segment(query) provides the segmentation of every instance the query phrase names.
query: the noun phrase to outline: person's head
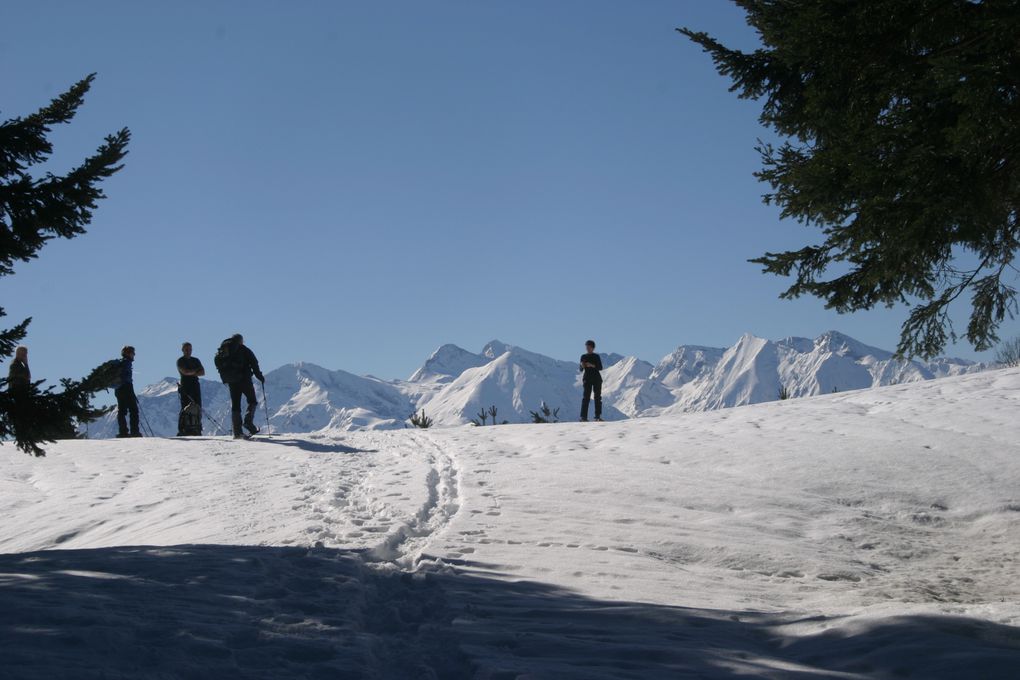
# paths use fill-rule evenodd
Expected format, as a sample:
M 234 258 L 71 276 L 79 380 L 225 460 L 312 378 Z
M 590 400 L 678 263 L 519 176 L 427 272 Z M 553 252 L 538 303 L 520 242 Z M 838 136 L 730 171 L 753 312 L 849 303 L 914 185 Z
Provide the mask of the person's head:
M 585 344 L 586 349 L 589 353 L 593 353 L 595 349 L 596 343 L 592 340 L 587 340 Z
M 134 359 L 135 355 L 135 347 L 127 345 L 122 348 L 121 354 L 123 358 L 130 359 Z
M 236 333 L 230 338 L 233 342 L 239 345 L 244 345 L 244 339 L 242 334 Z
M 181 348 L 182 352 L 185 357 L 190 357 L 192 354 L 192 344 L 189 342 L 184 342 Z
M 21 345 L 16 348 L 15 358 L 23 362 L 27 362 L 28 356 L 28 350 L 27 346 Z

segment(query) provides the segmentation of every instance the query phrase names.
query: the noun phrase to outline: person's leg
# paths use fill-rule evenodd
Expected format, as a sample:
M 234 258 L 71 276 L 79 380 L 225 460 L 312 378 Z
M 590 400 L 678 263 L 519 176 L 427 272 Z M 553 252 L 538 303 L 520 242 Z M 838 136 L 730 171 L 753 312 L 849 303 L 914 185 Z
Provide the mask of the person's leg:
M 202 435 L 202 408 L 201 390 L 200 386 L 195 386 L 192 392 L 188 393 L 193 402 L 192 409 L 195 411 L 194 416 L 197 420 L 197 425 L 195 429 L 195 434 Z
M 242 435 L 241 407 L 241 398 L 243 385 L 237 382 L 233 382 L 228 384 L 230 393 L 231 405 L 231 417 L 234 437 L 238 437 Z
M 588 417 L 589 406 L 592 390 L 592 383 L 585 381 L 583 384 L 583 393 L 580 417 L 582 421 L 587 421 Z
M 187 409 L 190 403 L 190 398 L 182 386 L 179 391 L 180 403 L 180 408 L 178 422 L 177 436 L 185 436 L 185 409 Z
M 130 429 L 130 436 L 141 436 L 139 421 L 139 405 L 132 386 L 127 391 L 127 406 Z
M 128 436 L 127 412 L 128 408 L 128 402 L 125 396 L 125 390 L 121 387 L 115 388 L 115 396 L 117 400 L 117 412 L 118 436 L 123 437 Z
M 601 382 L 593 382 L 594 402 L 594 416 L 596 420 L 601 420 L 602 408 L 602 403 L 601 392 L 602 386 Z
M 257 408 L 258 403 L 255 389 L 253 383 L 249 380 L 244 387 L 244 392 L 247 403 L 247 407 L 244 422 L 244 427 L 252 434 L 256 434 L 259 430 L 254 424 L 253 418 Z

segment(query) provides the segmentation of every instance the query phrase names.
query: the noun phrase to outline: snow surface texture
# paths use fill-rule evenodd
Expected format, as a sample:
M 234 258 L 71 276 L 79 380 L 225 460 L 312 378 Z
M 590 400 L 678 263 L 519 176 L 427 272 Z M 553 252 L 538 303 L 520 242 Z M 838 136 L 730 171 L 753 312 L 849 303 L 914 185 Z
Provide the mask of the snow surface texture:
M 8 450 L 0 481 L 0 676 L 7 678 L 724 678 L 1016 678 L 1020 660 L 1020 368 L 709 412 L 616 422 L 321 433 L 248 441 L 208 438 L 60 442 L 39 460 Z
M 362 377 L 305 363 L 287 365 L 267 373 L 266 391 L 273 432 L 299 432 L 404 428 L 411 414 L 422 410 L 440 426 L 457 426 L 479 418 L 479 413 L 497 406 L 497 422 L 528 423 L 543 403 L 559 411 L 560 421 L 573 421 L 579 418 L 581 379 L 576 361 L 561 361 L 493 340 L 477 355 L 450 344 L 442 346 L 406 381 L 386 381 L 370 376 Z M 955 358 L 926 363 L 896 361 L 891 352 L 869 347 L 833 330 L 816 339 L 790 338 L 775 342 L 745 334 L 731 349 L 682 346 L 654 366 L 638 358 L 603 353 L 605 420 L 717 409 L 778 400 L 783 388 L 794 398 L 923 380 L 985 370 L 988 366 Z M 143 390 L 139 396 L 144 428 L 160 436 L 176 435 L 180 405 L 176 380 L 169 378 Z M 223 434 L 230 429 L 229 399 L 223 384 L 202 380 L 206 434 Z M 113 437 L 118 430 L 112 413 L 87 430 L 90 438 Z M 259 420 L 264 423 L 264 409 L 259 406 Z

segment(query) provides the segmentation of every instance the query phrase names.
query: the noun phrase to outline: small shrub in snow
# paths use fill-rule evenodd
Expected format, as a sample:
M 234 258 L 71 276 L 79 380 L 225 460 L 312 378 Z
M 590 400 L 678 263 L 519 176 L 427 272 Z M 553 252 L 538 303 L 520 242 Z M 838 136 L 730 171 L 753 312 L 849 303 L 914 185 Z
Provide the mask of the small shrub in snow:
M 476 426 L 484 426 L 487 420 L 491 417 L 492 425 L 501 424 L 508 424 L 510 421 L 505 420 L 501 423 L 497 423 L 497 416 L 498 410 L 496 406 L 492 404 L 487 411 L 485 408 L 481 409 L 476 418 L 471 419 L 471 423 Z
M 420 414 L 412 413 L 409 419 L 412 425 L 413 425 L 417 428 L 426 429 L 432 426 L 434 420 L 426 416 L 424 409 L 423 409 Z
M 533 423 L 554 423 L 558 422 L 558 416 L 559 408 L 554 409 L 550 409 L 548 405 L 543 401 L 538 412 L 534 411 L 530 411 L 533 421 Z

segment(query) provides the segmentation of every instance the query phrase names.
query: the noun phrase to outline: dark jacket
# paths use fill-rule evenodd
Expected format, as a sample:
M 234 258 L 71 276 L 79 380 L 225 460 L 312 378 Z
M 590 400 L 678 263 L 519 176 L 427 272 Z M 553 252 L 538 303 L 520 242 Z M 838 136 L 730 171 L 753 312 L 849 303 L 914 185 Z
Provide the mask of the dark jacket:
M 10 365 L 8 380 L 8 391 L 27 391 L 31 384 L 31 375 L 30 370 L 26 363 L 18 359 L 13 359 Z
M 588 353 L 581 356 L 579 363 L 579 369 L 583 374 L 583 381 L 586 383 L 602 383 L 602 378 L 599 372 L 603 369 L 600 355 L 596 353 Z M 594 368 L 582 366 L 583 363 L 593 364 Z
M 227 340 L 222 343 L 215 362 L 217 369 L 220 374 L 222 382 L 229 384 L 249 380 L 253 375 L 263 383 L 264 377 L 260 369 L 258 361 L 252 350 L 239 342 Z M 222 354 L 225 348 L 227 350 L 226 355 Z
M 133 359 L 125 358 L 120 359 L 120 367 L 117 387 L 123 387 L 127 385 L 133 385 Z

